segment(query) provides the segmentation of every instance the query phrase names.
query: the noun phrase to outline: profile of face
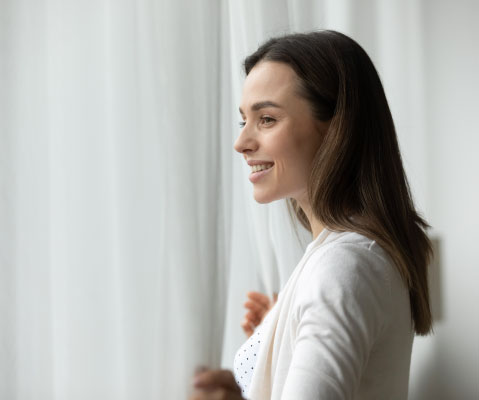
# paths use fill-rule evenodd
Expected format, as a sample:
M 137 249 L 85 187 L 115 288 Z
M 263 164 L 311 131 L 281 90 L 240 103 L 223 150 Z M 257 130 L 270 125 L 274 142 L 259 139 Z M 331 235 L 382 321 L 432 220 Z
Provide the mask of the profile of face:
M 267 167 L 265 170 L 250 174 L 250 180 L 254 183 L 254 199 L 260 203 L 266 203 L 285 198 L 295 198 L 301 206 L 307 200 L 307 184 L 311 169 L 311 163 L 330 123 L 315 119 L 310 103 L 298 94 L 298 76 L 288 64 L 270 61 L 261 61 L 251 69 L 244 82 L 240 111 L 243 120 L 241 132 L 234 145 L 235 150 L 242 154 L 249 165 L 258 161 Z M 252 172 L 259 167 L 252 166 Z

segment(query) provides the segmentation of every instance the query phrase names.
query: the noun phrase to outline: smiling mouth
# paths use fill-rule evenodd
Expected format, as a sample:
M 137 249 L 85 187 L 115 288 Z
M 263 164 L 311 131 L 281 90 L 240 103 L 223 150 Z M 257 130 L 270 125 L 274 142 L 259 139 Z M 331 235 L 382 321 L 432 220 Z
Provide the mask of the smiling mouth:
M 266 166 L 268 167 L 265 169 L 260 169 L 258 168 L 256 172 L 252 172 L 249 177 L 249 179 L 253 184 L 258 182 L 264 178 L 264 176 L 268 175 L 272 169 L 272 168 L 274 165 L 275 164 L 271 164 Z M 261 165 L 257 166 L 260 167 L 261 167 Z
M 274 163 L 271 163 L 267 164 L 255 165 L 251 166 L 251 171 L 254 173 L 269 169 L 274 165 Z

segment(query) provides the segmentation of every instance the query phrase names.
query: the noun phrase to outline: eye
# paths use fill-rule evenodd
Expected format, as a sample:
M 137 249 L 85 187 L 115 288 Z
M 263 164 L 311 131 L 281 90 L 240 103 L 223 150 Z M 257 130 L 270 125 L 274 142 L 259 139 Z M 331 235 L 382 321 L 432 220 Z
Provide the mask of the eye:
M 239 125 L 242 129 L 245 125 L 247 123 L 244 121 L 240 121 L 239 124 Z
M 274 121 L 275 123 L 275 119 L 268 116 L 263 116 L 262 118 L 261 116 L 261 120 L 264 126 L 265 125 L 269 125 L 273 123 Z

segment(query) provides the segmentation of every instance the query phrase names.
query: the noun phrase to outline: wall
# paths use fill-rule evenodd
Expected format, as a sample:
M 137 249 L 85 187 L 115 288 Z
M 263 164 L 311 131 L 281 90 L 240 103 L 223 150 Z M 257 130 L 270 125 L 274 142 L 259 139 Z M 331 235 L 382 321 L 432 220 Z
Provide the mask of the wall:
M 434 335 L 426 338 L 417 338 L 414 344 L 410 383 L 410 399 L 479 399 L 479 312 L 476 307 L 479 302 L 479 271 L 478 236 L 479 220 L 476 209 L 479 204 L 479 130 L 477 118 L 479 106 L 479 26 L 476 21 L 479 16 L 479 1 L 445 1 L 423 0 L 423 25 L 427 145 L 427 158 L 429 182 L 426 216 L 434 228 L 432 233 L 438 240 L 438 255 L 432 277 L 434 313 L 437 318 Z

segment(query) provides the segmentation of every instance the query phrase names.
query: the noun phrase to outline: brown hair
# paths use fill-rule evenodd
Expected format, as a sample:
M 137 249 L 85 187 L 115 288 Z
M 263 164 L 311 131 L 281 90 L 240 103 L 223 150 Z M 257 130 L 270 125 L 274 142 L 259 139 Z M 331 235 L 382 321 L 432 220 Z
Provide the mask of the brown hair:
M 424 231 L 431 226 L 416 212 L 401 157 L 393 120 L 379 76 L 370 58 L 357 42 L 337 31 L 324 30 L 307 33 L 290 34 L 270 39 L 244 60 L 244 70 L 247 75 L 258 62 L 267 60 L 285 63 L 292 67 L 299 78 L 299 93 L 310 102 L 316 118 L 322 121 L 330 121 L 330 126 L 313 160 L 308 186 L 308 196 L 315 217 L 332 231 L 354 231 L 375 240 L 391 257 L 409 290 L 411 314 L 416 335 L 426 335 L 432 331 L 432 319 L 429 301 L 428 278 L 427 270 L 432 254 L 432 245 Z M 311 232 L 311 227 L 307 217 L 294 199 L 287 199 L 288 205 L 302 225 Z

